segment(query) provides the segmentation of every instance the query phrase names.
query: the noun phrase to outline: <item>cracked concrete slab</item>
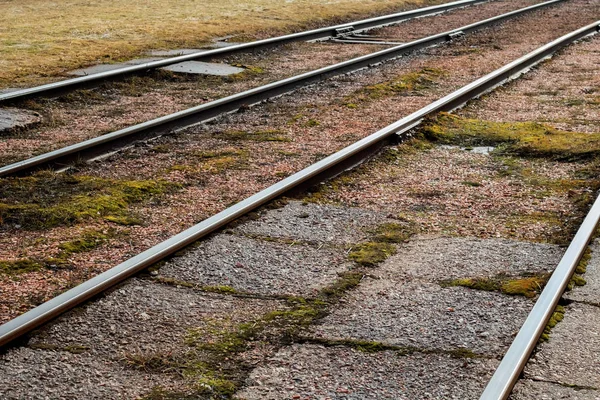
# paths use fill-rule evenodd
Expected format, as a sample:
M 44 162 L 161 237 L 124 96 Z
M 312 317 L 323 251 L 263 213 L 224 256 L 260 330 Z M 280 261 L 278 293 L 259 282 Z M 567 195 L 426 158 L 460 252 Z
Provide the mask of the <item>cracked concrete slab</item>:
M 185 377 L 168 368 L 156 370 L 145 366 L 145 362 L 156 357 L 160 360 L 186 360 L 190 353 L 195 359 L 202 360 L 201 350 L 191 347 L 185 342 L 189 329 L 195 328 L 195 339 L 208 343 L 219 338 L 219 332 L 235 330 L 238 324 L 252 321 L 275 309 L 286 309 L 281 301 L 244 298 L 199 292 L 191 289 L 164 285 L 137 278 L 133 278 L 117 289 L 88 305 L 68 313 L 33 333 L 26 346 L 10 349 L 0 357 L 0 391 L 3 399 L 43 399 L 54 398 L 69 399 L 140 398 L 157 385 L 167 389 L 179 390 L 185 386 Z M 247 357 L 263 357 L 258 353 L 273 351 L 265 346 Z
M 42 116 L 35 112 L 14 108 L 0 108 L 0 134 L 4 132 L 9 132 L 15 130 L 22 129 L 42 121 Z
M 186 61 L 184 62 L 163 67 L 161 69 L 177 73 L 196 74 L 207 75 L 226 76 L 240 73 L 245 71 L 245 69 L 236 67 L 226 64 L 195 61 Z
M 398 246 L 398 253 L 390 258 L 378 270 L 378 274 L 396 276 L 405 274 L 411 277 L 433 281 L 474 277 L 492 277 L 499 274 L 517 275 L 529 272 L 549 272 L 553 271 L 565 250 L 555 245 L 525 242 L 505 239 L 451 238 L 428 238 L 430 239 L 413 238 L 410 242 Z
M 310 242 L 328 242 L 346 244 L 354 244 L 367 239 L 368 235 L 366 231 L 383 222 L 390 222 L 384 214 L 358 208 L 340 207 L 295 201 L 290 201 L 285 207 L 268 211 L 257 220 L 248 222 L 239 226 L 236 231 L 245 234 L 261 235 L 277 238 L 287 238 Z
M 540 381 L 524 380 L 522 379 L 516 384 L 510 397 L 510 400 L 600 400 L 600 391 L 596 390 L 570 387 L 566 387 L 555 383 Z
M 457 359 L 445 354 L 429 354 L 415 353 L 408 355 L 402 355 L 393 351 L 366 353 L 344 347 L 326 347 L 306 344 L 283 348 L 264 365 L 254 370 L 248 379 L 246 388 L 236 394 L 239 398 L 268 400 L 291 399 L 342 399 L 346 400 L 391 399 L 477 399 L 498 362 L 490 359 Z
M 537 380 L 551 381 L 569 385 L 574 385 L 587 387 L 600 388 L 600 333 L 597 328 L 600 324 L 600 308 L 580 303 L 573 303 L 565 307 L 564 319 L 553 328 L 548 342 L 542 343 L 535 354 L 529 361 L 524 371 L 525 377 Z
M 36 400 L 57 399 L 68 400 L 91 399 L 128 399 L 139 398 L 153 386 L 159 384 L 164 384 L 165 376 L 161 377 L 110 363 L 92 357 L 88 354 L 76 354 L 47 350 L 35 350 L 28 348 L 22 347 L 10 351 L 0 359 L 0 391 L 3 400 L 20 400 L 25 399 Z
M 285 308 L 282 302 L 271 300 L 251 299 L 207 293 L 201 293 L 192 289 L 169 286 L 135 278 L 106 296 L 84 307 L 60 317 L 56 322 L 44 327 L 30 339 L 29 346 L 52 345 L 63 347 L 77 345 L 89 348 L 86 352 L 110 360 L 120 359 L 125 352 L 164 353 L 181 351 L 188 329 L 201 327 L 216 322 L 223 325 L 234 325 L 252 320 L 267 312 L 279 308 Z
M 587 283 L 583 286 L 576 286 L 570 291 L 565 293 L 564 297 L 570 300 L 595 304 L 600 306 L 600 242 L 596 240 L 590 245 L 591 253 L 591 257 L 588 263 L 584 277 Z
M 387 344 L 405 347 L 416 347 L 422 349 L 448 350 L 465 349 L 492 356 L 502 356 L 512 341 L 533 305 L 531 300 L 524 298 L 507 296 L 499 293 L 474 290 L 460 287 L 443 288 L 436 284 L 412 281 L 401 281 L 365 278 L 359 287 L 348 295 L 343 304 L 311 329 L 309 336 L 330 340 L 351 339 L 383 342 Z
M 117 63 L 113 64 L 101 64 L 92 66 L 85 68 L 78 69 L 67 72 L 68 75 L 77 76 L 86 76 L 104 72 L 115 70 L 127 67 L 132 65 L 125 63 Z
M 226 285 L 241 291 L 267 295 L 286 295 L 307 296 L 316 295 L 320 289 L 336 281 L 339 272 L 348 271 L 353 265 L 347 260 L 343 249 L 335 249 L 299 244 L 291 244 L 271 242 L 234 235 L 220 234 L 200 243 L 197 247 L 190 249 L 181 256 L 168 261 L 160 270 L 160 276 L 210 286 Z

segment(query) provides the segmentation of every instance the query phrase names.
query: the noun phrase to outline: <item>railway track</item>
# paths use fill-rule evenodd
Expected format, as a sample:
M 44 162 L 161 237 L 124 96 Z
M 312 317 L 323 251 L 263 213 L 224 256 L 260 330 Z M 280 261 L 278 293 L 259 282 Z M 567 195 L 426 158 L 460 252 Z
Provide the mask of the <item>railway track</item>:
M 448 42 L 476 31 L 524 14 L 558 4 L 565 0 L 552 0 L 513 11 L 464 26 L 407 43 L 398 45 L 363 56 L 271 83 L 178 112 L 125 128 L 20 161 L 0 167 L 0 177 L 26 174 L 39 169 L 62 169 L 74 163 L 100 158 L 140 141 L 158 137 L 171 132 L 176 132 L 192 125 L 208 121 L 220 115 L 249 107 L 256 104 L 332 77 L 360 70 L 375 64 L 394 59 L 418 50 Z M 371 27 L 374 22 L 364 22 Z M 387 17 L 381 17 L 388 21 Z M 7 94 L 13 96 L 17 94 Z
M 37 327 L 150 266 L 190 244 L 226 226 L 231 222 L 266 204 L 275 199 L 332 177 L 362 162 L 399 136 L 404 137 L 425 119 L 443 111 L 450 111 L 516 77 L 564 47 L 580 39 L 599 32 L 600 22 L 595 22 L 550 43 L 422 108 L 406 117 L 256 194 L 166 241 L 140 254 L 0 327 L 0 344 L 4 345 Z M 600 205 L 596 203 L 549 281 L 516 339 L 483 395 L 481 399 L 507 398 L 513 385 L 543 330 L 583 253 L 598 223 Z M 456 353 L 447 350 L 427 351 L 408 346 L 390 345 L 362 340 L 342 340 L 316 334 L 310 338 L 302 337 L 309 347 L 321 345 L 326 349 L 344 345 L 357 349 L 376 345 L 378 351 L 407 351 L 422 354 L 414 357 L 437 358 L 435 362 L 443 363 L 448 361 L 445 357 L 457 357 Z M 302 318 L 321 317 L 319 306 L 298 304 L 291 297 L 286 299 L 292 305 L 292 310 L 274 311 L 266 318 L 254 320 L 251 326 L 265 328 L 260 324 L 269 325 L 274 320 L 284 326 L 292 319 L 296 325 L 307 322 Z M 41 340 L 35 341 L 38 349 L 63 350 L 68 346 L 54 335 L 68 329 L 68 317 L 40 334 Z M 173 278 L 165 274 L 155 279 L 162 284 L 175 286 L 172 290 L 189 300 L 182 286 L 189 285 L 189 290 L 214 291 L 225 295 L 230 287 L 208 286 Z M 102 307 L 110 307 L 112 296 L 118 297 L 111 302 L 119 306 L 119 298 L 135 293 L 137 287 L 150 288 L 139 278 L 134 278 L 135 282 L 126 285 L 121 291 L 117 290 L 100 301 L 101 306 L 88 305 L 89 314 L 106 312 Z M 214 328 L 188 332 L 187 344 L 201 342 L 198 350 L 220 353 L 214 348 L 202 348 L 202 340 L 210 344 L 213 339 L 220 345 L 232 338 L 226 335 L 223 343 L 217 328 L 216 340 Z M 215 371 L 201 370 L 200 386 L 205 396 L 227 395 L 217 390 L 225 390 L 213 375 Z M 334 304 L 337 299 L 334 287 L 350 283 L 337 281 L 320 291 L 317 299 L 329 301 Z M 125 359 L 136 367 L 152 369 L 150 360 L 140 360 L 139 354 L 130 353 Z M 164 370 L 173 372 L 177 367 L 189 372 L 192 368 L 188 365 L 176 367 L 174 361 L 162 359 L 155 362 L 164 364 Z M 268 308 L 281 299 L 275 296 L 262 293 L 266 303 L 258 306 Z M 259 226 L 258 230 L 246 229 L 243 233 L 249 238 L 265 237 Z M 361 217 L 365 219 L 381 220 L 383 226 L 391 226 L 384 216 L 367 214 Z M 353 284 L 359 285 L 370 274 L 364 270 L 357 270 L 361 278 Z M 245 394 L 255 398 L 261 398 L 256 385 Z M 242 330 L 244 334 L 250 331 L 250 336 L 263 334 L 248 328 L 247 323 Z M 241 298 L 250 296 L 250 290 L 233 293 Z M 476 353 L 474 359 L 482 358 L 484 364 L 492 361 Z M 280 239 L 279 245 L 293 246 L 296 241 L 289 243 Z M 154 394 L 165 397 L 169 394 L 158 389 Z M 73 336 L 83 329 L 80 320 Z M 192 254 L 190 258 L 206 256 L 206 253 Z M 348 393 L 345 387 L 338 388 L 337 393 Z M 312 216 L 308 214 L 299 218 L 312 220 Z M 152 319 L 152 315 L 142 315 L 143 320 Z M 305 295 L 304 291 L 292 285 L 294 289 Z M 218 241 L 220 234 L 208 240 Z M 331 276 L 340 271 L 326 271 Z M 244 265 L 235 265 L 240 270 L 244 270 Z M 260 380 L 261 376 L 254 376 L 254 380 Z M 67 334 L 67 342 L 72 341 Z M 290 207 L 303 207 L 296 204 Z M 324 332 L 328 329 L 325 322 Z M 389 245 L 383 251 L 389 251 Z M 254 294 L 255 299 L 262 298 Z M 194 342 L 194 333 L 198 338 Z M 351 225 L 350 230 L 357 229 Z M 453 313 L 457 310 L 446 310 Z M 275 228 L 276 224 L 267 229 Z M 335 354 L 328 356 L 336 358 Z
M 434 15 L 443 12 L 486 2 L 491 0 L 461 0 L 454 2 L 361 20 L 262 40 L 229 46 L 224 48 L 203 51 L 140 64 L 66 80 L 30 88 L 22 89 L 0 94 L 0 104 L 42 96 L 50 96 L 88 86 L 110 79 L 118 79 L 139 73 L 188 61 L 209 61 L 216 57 L 222 57 L 244 52 L 253 51 L 300 41 L 308 41 L 327 40 L 339 37 L 342 32 L 345 37 L 363 33 L 373 29 L 391 25 L 415 18 Z

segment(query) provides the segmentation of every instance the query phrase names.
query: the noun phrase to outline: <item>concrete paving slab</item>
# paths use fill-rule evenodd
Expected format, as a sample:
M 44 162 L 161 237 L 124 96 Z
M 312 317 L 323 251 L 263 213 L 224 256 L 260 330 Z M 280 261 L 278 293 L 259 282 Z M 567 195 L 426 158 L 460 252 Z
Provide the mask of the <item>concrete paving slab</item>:
M 77 76 L 86 76 L 95 74 L 114 70 L 124 68 L 130 66 L 129 64 L 125 63 L 116 63 L 114 64 L 101 64 L 88 67 L 67 72 L 68 75 Z
M 522 379 L 516 384 L 509 400 L 600 400 L 600 391 L 595 390 L 567 387 L 554 383 L 539 381 L 535 381 Z
M 392 351 L 365 353 L 342 347 L 333 347 L 327 348 L 315 345 L 294 345 L 282 349 L 265 365 L 254 370 L 247 381 L 247 387 L 236 394 L 237 398 L 250 400 L 311 399 L 375 400 L 388 399 L 478 399 L 492 373 L 498 361 L 486 359 L 457 359 L 443 354 L 424 354 L 416 353 L 404 356 Z
M 248 222 L 239 226 L 236 231 L 241 233 L 268 236 L 275 238 L 286 238 L 304 241 L 321 243 L 326 242 L 346 244 L 354 244 L 366 240 L 368 236 L 366 231 L 384 222 L 389 222 L 384 214 L 357 208 L 346 208 L 309 203 L 305 204 L 298 201 L 292 201 L 284 207 L 266 212 L 260 219 Z
M 414 238 L 408 243 L 398 245 L 398 253 L 394 256 L 389 258 L 376 273 L 387 276 L 398 277 L 407 275 L 411 277 L 433 281 L 474 277 L 492 277 L 499 274 L 517 275 L 529 272 L 552 272 L 561 259 L 564 249 L 555 245 L 525 242 L 503 239 L 453 238 L 430 238 L 426 239 Z
M 92 399 L 132 399 L 139 398 L 147 392 L 154 386 L 159 384 L 164 385 L 165 377 L 145 373 L 132 369 L 126 369 L 122 366 L 95 359 L 88 354 L 76 354 L 45 350 L 34 350 L 29 348 L 21 347 L 10 351 L 0 359 L 0 391 L 3 400 L 41 400 L 54 399 L 69 400 Z
M 42 121 L 42 116 L 35 112 L 14 108 L 0 108 L 0 133 L 8 132 L 25 128 L 28 126 L 38 123 Z
M 307 245 L 278 243 L 252 239 L 235 235 L 220 234 L 202 242 L 198 247 L 190 249 L 182 256 L 172 259 L 159 270 L 161 276 L 194 283 L 213 286 L 224 285 L 233 287 L 237 290 L 266 295 L 286 295 L 307 296 L 316 295 L 319 290 L 335 281 L 338 273 L 350 269 L 352 265 L 346 258 L 343 250 L 334 250 Z
M 466 349 L 491 356 L 503 356 L 533 305 L 533 301 L 525 298 L 508 296 L 493 292 L 478 291 L 460 287 L 443 288 L 436 284 L 424 282 L 365 278 L 359 287 L 351 292 L 345 299 L 344 304 L 322 320 L 320 324 L 311 328 L 309 336 L 330 340 L 352 339 L 383 342 L 392 345 L 432 350 L 447 350 Z
M 184 62 L 164 67 L 162 69 L 169 71 L 180 73 L 209 75 L 224 76 L 240 73 L 245 71 L 245 69 L 231 66 L 227 64 L 219 63 L 214 63 L 195 61 L 186 61 Z
M 584 276 L 587 283 L 583 286 L 575 286 L 572 291 L 564 293 L 564 297 L 570 300 L 591 303 L 595 304 L 600 306 L 600 241 L 596 240 L 590 245 L 592 253 L 590 261 L 588 263 L 586 272 Z
M 56 323 L 48 325 L 30 339 L 30 346 L 51 345 L 62 347 L 76 345 L 90 348 L 86 352 L 108 360 L 119 360 L 125 352 L 164 353 L 185 351 L 184 339 L 190 328 L 199 328 L 217 322 L 224 325 L 233 325 L 250 321 L 278 307 L 285 308 L 281 302 L 257 299 L 245 299 L 208 293 L 204 294 L 187 288 L 178 288 L 133 278 L 123 286 L 103 298 L 75 311 L 60 317 Z
M 540 345 L 537 352 L 529 361 L 524 371 L 525 377 L 533 379 L 587 387 L 600 388 L 600 308 L 580 303 L 573 303 L 565 308 L 564 319 L 553 328 L 549 341 Z

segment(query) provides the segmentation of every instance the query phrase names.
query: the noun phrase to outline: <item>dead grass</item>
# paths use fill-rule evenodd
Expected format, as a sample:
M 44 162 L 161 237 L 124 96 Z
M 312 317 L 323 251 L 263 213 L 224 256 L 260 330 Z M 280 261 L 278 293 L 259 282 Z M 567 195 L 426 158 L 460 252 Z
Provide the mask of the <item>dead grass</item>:
M 0 12 L 2 19 L 0 26 L 0 86 L 15 86 L 34 83 L 48 76 L 53 76 L 68 70 L 100 62 L 107 63 L 134 57 L 149 49 L 166 49 L 201 46 L 212 38 L 234 34 L 267 36 L 377 14 L 443 2 L 438 0 L 329 0 L 325 2 L 313 0 L 280 1 L 260 0 L 246 0 L 242 2 L 230 0 L 183 1 L 179 0 L 151 0 L 140 2 L 109 0 L 94 2 L 78 0 L 66 0 L 58 2 L 49 2 L 41 0 L 0 0 Z

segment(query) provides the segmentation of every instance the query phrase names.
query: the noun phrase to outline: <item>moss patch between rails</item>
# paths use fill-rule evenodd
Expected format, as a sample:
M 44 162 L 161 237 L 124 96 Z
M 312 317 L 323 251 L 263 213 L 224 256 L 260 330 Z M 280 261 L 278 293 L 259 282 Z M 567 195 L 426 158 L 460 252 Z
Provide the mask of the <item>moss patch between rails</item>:
M 51 172 L 41 172 L 29 177 L 0 179 L 0 226 L 6 224 L 15 224 L 27 229 L 46 229 L 61 225 L 71 224 L 87 219 L 107 219 L 113 222 L 130 221 L 129 206 L 180 188 L 180 185 L 167 182 L 146 180 L 142 181 L 106 179 L 88 176 L 65 174 L 55 174 Z
M 346 98 L 345 105 L 350 108 L 358 108 L 357 102 L 370 100 L 397 95 L 412 93 L 434 86 L 439 78 L 446 74 L 443 70 L 435 68 L 425 67 L 418 71 L 411 72 L 400 76 L 391 80 L 366 87 L 357 91 Z
M 509 295 L 518 295 L 530 298 L 534 297 L 541 292 L 550 277 L 551 273 L 542 273 L 538 274 L 533 274 L 526 276 L 512 277 L 502 274 L 489 278 L 465 278 L 449 280 L 440 282 L 440 286 L 447 287 L 460 286 L 478 290 L 491 291 L 497 291 Z
M 498 122 L 468 119 L 445 113 L 441 113 L 438 117 L 425 124 L 421 131 L 426 138 L 437 143 L 468 145 L 500 145 L 496 152 L 504 154 L 511 154 L 523 157 L 540 157 L 563 161 L 573 161 L 590 159 L 600 155 L 600 133 L 583 133 L 562 131 L 541 123 L 533 122 Z

